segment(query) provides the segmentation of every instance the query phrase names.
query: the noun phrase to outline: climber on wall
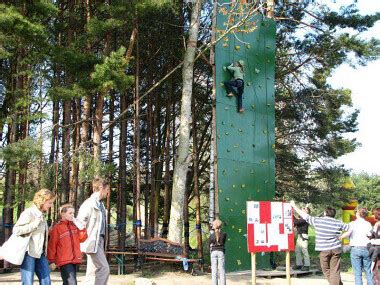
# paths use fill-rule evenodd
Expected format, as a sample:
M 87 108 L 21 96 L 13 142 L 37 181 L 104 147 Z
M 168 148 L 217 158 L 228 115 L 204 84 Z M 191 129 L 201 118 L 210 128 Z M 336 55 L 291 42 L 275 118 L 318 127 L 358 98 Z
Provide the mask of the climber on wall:
M 245 64 L 243 60 L 239 60 L 234 64 L 232 63 L 231 65 L 222 67 L 224 71 L 228 71 L 227 70 L 232 74 L 232 80 L 224 82 L 224 85 L 227 92 L 227 96 L 229 97 L 233 97 L 235 92 L 235 87 L 237 92 L 236 93 L 238 100 L 238 112 L 242 113 L 244 110 L 242 103 L 244 88 L 244 64 Z

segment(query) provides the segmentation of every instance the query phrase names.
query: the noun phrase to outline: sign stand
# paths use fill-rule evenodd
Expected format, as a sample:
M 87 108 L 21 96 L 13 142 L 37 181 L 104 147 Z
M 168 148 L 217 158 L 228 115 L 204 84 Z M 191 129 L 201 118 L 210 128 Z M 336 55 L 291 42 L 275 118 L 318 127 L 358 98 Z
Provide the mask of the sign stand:
M 290 251 L 286 251 L 286 273 L 287 285 L 291 285 L 290 268 L 291 267 L 290 264 Z
M 252 273 L 251 279 L 251 283 L 252 285 L 256 285 L 256 253 L 251 253 L 251 275 Z M 291 285 L 291 281 L 290 270 L 291 269 L 290 262 L 290 251 L 286 251 L 286 275 L 287 285 Z
M 252 275 L 251 279 L 252 281 L 252 285 L 256 285 L 256 253 L 251 253 L 251 261 Z

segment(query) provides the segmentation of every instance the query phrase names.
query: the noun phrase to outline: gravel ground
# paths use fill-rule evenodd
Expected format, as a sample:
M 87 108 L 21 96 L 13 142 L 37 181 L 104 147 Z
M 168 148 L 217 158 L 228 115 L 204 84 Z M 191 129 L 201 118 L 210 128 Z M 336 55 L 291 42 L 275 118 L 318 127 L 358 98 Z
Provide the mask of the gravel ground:
M 211 275 L 207 274 L 199 276 L 194 276 L 185 273 L 161 272 L 158 274 L 152 274 L 149 276 L 142 277 L 140 273 L 136 273 L 124 275 L 123 276 L 113 275 L 110 278 L 109 284 L 122 284 L 127 285 L 138 284 L 151 285 L 149 284 L 164 285 L 183 285 L 187 284 L 196 285 L 207 285 L 211 284 Z M 320 275 L 307 275 L 296 278 L 291 278 L 291 285 L 328 285 L 328 282 Z M 227 274 L 227 285 L 249 285 L 251 279 L 250 272 L 246 271 L 246 272 L 233 273 Z M 0 284 L 20 284 L 20 274 L 16 272 L 14 273 L 4 274 L 0 274 Z M 286 280 L 283 278 L 274 278 L 270 279 L 264 278 L 257 278 L 257 285 L 275 285 L 286 284 Z M 342 278 L 343 284 L 347 285 L 351 284 L 354 285 L 354 276 L 349 273 L 342 273 Z M 62 284 L 59 272 L 54 272 L 51 274 L 52 278 L 52 284 Z M 78 281 L 79 285 L 84 279 L 84 273 L 79 273 Z

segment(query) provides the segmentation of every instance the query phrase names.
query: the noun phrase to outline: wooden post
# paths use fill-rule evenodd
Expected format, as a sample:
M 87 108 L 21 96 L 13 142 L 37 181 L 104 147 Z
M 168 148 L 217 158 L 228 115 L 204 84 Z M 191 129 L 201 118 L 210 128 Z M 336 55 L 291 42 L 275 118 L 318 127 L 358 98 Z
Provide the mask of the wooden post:
M 252 271 L 251 275 L 252 273 L 251 279 L 252 277 L 251 281 L 252 279 L 252 285 L 256 285 L 256 253 L 251 253 L 251 265 Z
M 287 285 L 290 285 L 291 284 L 290 271 L 290 251 L 286 251 L 286 273 Z

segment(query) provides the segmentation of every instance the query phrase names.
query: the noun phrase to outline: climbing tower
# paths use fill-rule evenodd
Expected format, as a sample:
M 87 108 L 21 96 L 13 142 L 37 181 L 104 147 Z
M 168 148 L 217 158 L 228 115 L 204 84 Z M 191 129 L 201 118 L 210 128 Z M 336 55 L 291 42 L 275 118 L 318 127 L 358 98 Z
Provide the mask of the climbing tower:
M 275 22 L 258 12 L 254 16 L 249 18 L 249 24 L 243 26 L 234 33 L 230 33 L 216 45 L 215 53 L 216 73 L 216 121 L 217 129 L 216 133 L 218 166 L 217 176 L 218 184 L 218 206 L 221 220 L 226 223 L 223 229 L 228 234 L 228 240 L 226 246 L 226 271 L 234 271 L 250 269 L 250 255 L 247 250 L 246 230 L 246 201 L 253 200 L 270 200 L 274 197 L 275 179 L 275 161 L 274 146 L 275 142 L 274 91 L 275 47 Z M 223 82 L 230 79 L 229 73 L 224 71 L 222 67 L 238 60 L 245 60 L 245 87 L 243 103 L 244 113 L 237 113 L 237 97 L 227 97 Z M 249 5 L 240 5 L 231 12 L 231 1 L 219 1 L 217 16 L 217 37 L 244 16 L 244 9 L 248 9 Z M 269 264 L 269 254 L 258 257 L 257 264 L 259 268 Z

